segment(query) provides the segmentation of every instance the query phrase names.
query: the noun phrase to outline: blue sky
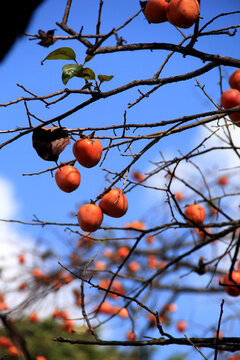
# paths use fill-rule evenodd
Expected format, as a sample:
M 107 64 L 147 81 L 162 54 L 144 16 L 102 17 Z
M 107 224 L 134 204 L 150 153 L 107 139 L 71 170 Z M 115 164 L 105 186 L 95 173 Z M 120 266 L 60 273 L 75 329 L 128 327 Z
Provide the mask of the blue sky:
M 108 185 L 105 181 L 105 172 L 98 167 L 91 169 L 79 168 L 82 178 L 80 188 L 71 194 L 62 193 L 49 172 L 40 176 L 22 176 L 22 174 L 37 172 L 55 166 L 39 158 L 31 144 L 31 136 L 27 135 L 1 149 L 1 161 L 0 176 L 3 180 L 1 187 L 2 193 L 10 196 L 0 204 L 2 217 L 31 221 L 34 214 L 40 219 L 60 222 L 76 220 L 68 215 L 77 210 L 80 203 L 95 198 Z M 62 125 L 69 128 L 122 124 L 124 111 L 127 110 L 127 122 L 132 123 L 152 122 L 171 119 L 185 115 L 215 110 L 213 106 L 196 86 L 194 79 L 183 83 L 170 84 L 161 88 L 150 97 L 128 110 L 127 105 L 138 98 L 139 94 L 136 88 L 110 98 L 102 100 L 63 120 Z M 80 43 L 73 41 L 58 41 L 48 49 L 42 47 L 22 36 L 15 44 L 0 66 L 1 90 L 0 104 L 16 99 L 26 94 L 16 84 L 20 84 L 33 93 L 40 95 L 48 94 L 64 88 L 61 79 L 61 70 L 66 61 L 46 61 L 42 67 L 41 62 L 50 51 L 62 46 L 69 46 L 73 48 L 80 63 L 85 59 L 85 49 Z M 149 52 L 138 52 L 134 53 L 130 52 L 96 56 L 88 65 L 96 72 L 115 76 L 111 82 L 103 84 L 102 90 L 106 91 L 136 79 L 150 78 L 159 68 L 168 53 L 163 51 Z M 128 43 L 139 42 L 168 42 L 177 44 L 182 38 L 175 28 L 168 23 L 160 24 L 149 24 L 141 13 L 131 24 L 119 33 Z M 206 133 L 198 128 L 165 139 L 152 148 L 135 166 L 139 170 L 147 173 L 152 167 L 150 161 L 158 161 L 160 150 L 167 157 L 178 155 L 179 150 L 184 152 L 202 141 Z M 150 217 L 148 208 L 156 207 L 160 198 L 156 197 L 155 192 L 137 188 L 128 195 L 129 211 L 123 218 L 116 221 L 106 217 L 103 223 L 120 226 L 132 220 Z M 101 32 L 107 32 L 120 25 L 139 10 L 139 2 L 134 0 L 124 0 L 120 2 L 104 0 Z M 40 29 L 46 30 L 57 28 L 55 21 L 61 21 L 66 0 L 46 0 L 35 13 L 26 31 L 33 34 Z M 69 19 L 69 26 L 78 31 L 83 25 L 83 33 L 91 33 L 95 31 L 98 7 L 98 1 L 90 0 L 84 2 L 74 1 Z M 236 44 L 236 37 L 217 36 L 201 38 L 195 46 L 202 51 L 239 58 L 240 51 Z M 48 120 L 72 108 L 84 100 L 84 96 L 75 95 L 47 109 L 43 105 L 36 102 L 28 102 L 29 110 L 43 120 Z M 1 119 L 0 131 L 17 127 L 27 126 L 28 122 L 23 102 L 0 109 Z M 219 0 L 217 6 L 214 1 L 202 1 L 201 8 L 202 24 L 218 13 L 239 10 L 239 0 Z M 162 78 L 187 72 L 201 66 L 201 61 L 176 55 L 168 64 L 162 73 Z M 220 99 L 218 70 L 214 69 L 208 74 L 199 77 L 199 81 L 218 104 Z M 37 227 L 23 228 L 19 226 L 9 225 L 8 229 L 14 229 L 27 238 L 31 237 L 53 239 L 63 235 L 60 230 L 50 230 L 50 236 L 42 229 Z M 113 150 L 101 167 L 117 171 L 129 162 L 129 158 L 119 156 L 118 150 Z M 240 14 L 227 18 L 219 18 L 209 29 L 224 27 L 239 23 Z M 227 80 L 233 69 L 229 67 L 223 67 L 223 90 L 228 88 Z M 67 161 L 73 158 L 71 145 L 69 145 L 60 157 L 60 161 Z M 71 89 L 80 88 L 83 84 L 82 79 L 71 79 L 67 85 Z M 217 169 L 234 163 L 231 155 L 223 158 Z M 160 174 L 151 184 L 165 184 L 164 174 Z M 133 151 L 137 153 L 146 143 L 142 141 L 133 147 Z M 1 134 L 1 144 L 9 137 Z M 54 35 L 65 35 L 58 28 Z M 183 32 L 189 35 L 194 28 L 190 28 Z M 210 162 L 203 160 L 202 165 L 208 167 Z M 239 129 L 236 129 L 235 137 L 239 137 Z M 115 44 L 112 38 L 106 44 Z M 141 91 L 149 90 L 145 86 Z M 11 209 L 5 212 L 7 205 Z M 37 121 L 32 122 L 37 125 Z

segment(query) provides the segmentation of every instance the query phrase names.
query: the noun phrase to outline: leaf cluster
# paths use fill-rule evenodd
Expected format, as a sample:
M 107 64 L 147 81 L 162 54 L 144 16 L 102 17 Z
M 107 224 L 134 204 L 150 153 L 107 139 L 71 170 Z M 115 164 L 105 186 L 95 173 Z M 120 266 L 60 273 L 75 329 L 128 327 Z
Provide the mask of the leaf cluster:
M 85 63 L 90 61 L 94 56 L 86 55 L 84 63 L 79 65 L 76 60 L 76 55 L 73 49 L 69 47 L 62 47 L 50 52 L 47 57 L 41 62 L 42 66 L 45 60 L 74 60 L 77 64 L 67 64 L 63 66 L 62 71 L 62 81 L 65 86 L 71 78 L 76 77 L 85 79 L 86 83 L 82 89 L 87 89 L 85 88 L 91 89 L 93 83 L 87 81 L 90 80 L 96 80 L 96 75 L 92 69 L 88 67 L 84 67 Z M 105 75 L 99 74 L 98 77 L 99 83 L 96 82 L 95 90 L 98 89 L 102 82 L 109 81 L 113 78 L 113 75 Z

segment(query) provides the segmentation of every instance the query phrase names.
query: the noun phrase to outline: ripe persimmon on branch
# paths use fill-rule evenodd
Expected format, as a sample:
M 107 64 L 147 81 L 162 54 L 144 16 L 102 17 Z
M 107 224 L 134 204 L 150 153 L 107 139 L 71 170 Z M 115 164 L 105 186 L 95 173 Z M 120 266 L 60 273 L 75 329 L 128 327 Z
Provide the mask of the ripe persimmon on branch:
M 9 271 L 10 264 L 0 261 L 0 318 L 9 338 L 3 340 L 0 344 L 12 357 L 14 353 L 27 359 L 42 358 L 37 352 L 29 350 L 27 336 L 18 332 L 16 323 L 24 317 L 37 326 L 41 317 L 52 316 L 69 336 L 55 335 L 53 346 L 60 346 L 57 342 L 85 345 L 143 347 L 166 348 L 165 358 L 179 351 L 179 346 L 186 346 L 206 359 L 231 359 L 229 352 L 240 351 L 240 340 L 236 315 L 232 320 L 232 311 L 240 313 L 236 299 L 240 294 L 239 180 L 240 66 L 240 60 L 235 57 L 239 33 L 239 9 L 233 11 L 228 2 L 209 12 L 203 1 L 191 0 L 154 0 L 128 5 L 132 12 L 119 21 L 117 11 L 107 20 L 105 13 L 117 9 L 123 11 L 122 5 L 99 0 L 98 5 L 83 4 L 90 25 L 83 27 L 74 17 L 76 6 L 71 0 L 67 0 L 61 22 L 55 22 L 62 34 L 56 35 L 54 30 L 40 30 L 35 34 L 26 33 L 34 48 L 34 40 L 38 40 L 39 60 L 35 71 L 41 71 L 41 80 L 53 71 L 55 77 L 54 90 L 49 91 L 49 83 L 39 91 L 34 78 L 26 85 L 17 85 L 22 95 L 1 103 L 1 111 L 12 112 L 15 107 L 25 115 L 14 127 L 6 123 L 2 126 L 0 148 L 5 151 L 14 147 L 15 152 L 27 143 L 18 141 L 28 139 L 26 152 L 34 159 L 31 165 L 24 163 L 23 181 L 35 183 L 40 180 L 41 190 L 46 177 L 50 185 L 35 202 L 36 214 L 40 213 L 41 204 L 51 207 L 53 202 L 60 220 L 53 220 L 35 214 L 32 219 L 0 219 L 5 225 L 16 224 L 42 229 L 45 236 L 53 236 L 49 229 L 56 229 L 57 239 L 51 244 L 18 245 L 14 254 L 15 270 Z M 71 201 L 71 220 L 65 218 L 67 202 Z M 45 359 L 51 360 L 51 354 L 43 353 Z M 140 26 L 144 26 L 144 33 L 140 33 Z M 10 294 L 15 294 L 14 305 Z

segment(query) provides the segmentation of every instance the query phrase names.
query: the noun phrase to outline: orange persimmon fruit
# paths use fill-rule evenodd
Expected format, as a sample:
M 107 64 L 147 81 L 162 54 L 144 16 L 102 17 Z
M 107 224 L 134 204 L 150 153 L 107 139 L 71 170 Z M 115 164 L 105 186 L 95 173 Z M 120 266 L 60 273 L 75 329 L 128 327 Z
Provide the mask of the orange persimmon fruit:
M 126 338 L 128 341 L 132 341 L 135 340 L 135 335 L 133 331 L 129 330 L 129 332 L 128 330 L 126 334 Z
M 5 347 L 7 348 L 11 346 L 12 344 L 12 342 L 10 338 L 4 336 L 0 336 L 0 347 Z
M 98 206 L 94 204 L 84 204 L 78 211 L 78 212 L 77 216 L 79 225 L 83 231 L 89 232 L 93 232 L 97 230 L 100 226 L 102 222 L 103 218 L 103 214 L 101 208 Z
M 184 320 L 179 320 L 177 323 L 177 330 L 180 332 L 184 332 L 186 330 L 187 326 L 187 322 Z
M 200 11 L 200 7 L 198 1 L 196 0 L 170 0 L 170 1 L 167 8 L 167 18 L 170 23 L 178 27 L 183 28 L 188 28 L 192 26 L 197 20 L 199 16 Z
M 233 271 L 232 273 L 232 277 L 233 281 L 229 279 L 229 274 L 225 274 L 225 275 L 222 282 L 227 285 L 234 285 L 232 286 L 224 286 L 224 291 L 229 295 L 233 297 L 236 297 L 240 295 L 240 286 L 239 288 L 235 285 L 240 285 L 240 273 L 236 271 Z
M 19 264 L 24 264 L 26 262 L 26 258 L 25 254 L 19 254 L 18 256 L 18 260 Z
M 38 321 L 39 319 L 37 314 L 38 313 L 34 312 L 30 314 L 29 317 L 29 321 L 33 323 L 39 322 Z
M 86 139 L 80 139 L 75 142 L 73 146 L 73 153 L 79 164 L 87 168 L 89 168 L 93 167 L 98 164 L 101 158 L 103 149 L 100 141 L 96 139 L 90 139 L 84 138 Z
M 184 196 L 182 192 L 176 192 L 175 195 L 176 200 L 181 201 L 184 199 Z
M 145 226 L 144 222 L 143 222 L 139 220 L 134 220 L 136 221 L 129 222 L 125 224 L 125 227 L 129 227 L 137 230 L 144 230 L 146 226 Z
M 166 16 L 168 5 L 168 1 L 164 0 L 148 0 L 144 9 L 144 14 L 149 23 L 159 23 L 166 22 L 167 20 L 167 14 Z
M 135 180 L 139 182 L 143 182 L 145 179 L 146 178 L 145 175 L 136 170 L 133 170 L 131 174 L 134 180 Z
M 236 89 L 240 91 L 240 69 L 237 69 L 237 70 L 233 72 L 229 78 L 229 84 L 232 89 Z
M 10 356 L 14 357 L 18 357 L 20 355 L 20 351 L 18 350 L 16 346 L 12 345 L 9 347 L 8 348 L 8 352 Z
M 137 261 L 133 261 L 129 263 L 128 266 L 129 271 L 134 272 L 138 272 L 140 269 L 140 265 Z
M 78 169 L 73 166 L 69 165 L 66 165 L 59 168 L 58 169 L 55 174 L 55 180 L 59 188 L 63 191 L 67 193 L 69 193 L 75 190 L 79 187 L 81 179 L 80 173 Z
M 105 214 L 109 215 L 109 216 L 117 218 L 122 216 L 127 212 L 128 208 L 128 202 L 126 196 L 122 193 L 120 189 L 111 189 L 110 191 L 103 196 L 99 203 L 99 206 Z
M 228 184 L 229 182 L 229 178 L 226 176 L 221 176 L 220 178 L 219 176 L 218 183 L 218 184 L 224 186 Z
M 222 107 L 226 109 L 230 109 L 239 105 L 240 105 L 240 91 L 236 89 L 229 89 L 225 91 L 224 91 L 221 96 L 221 103 Z M 228 115 L 231 120 L 238 126 L 240 126 L 240 112 L 236 112 Z
M 205 217 L 205 211 L 203 207 L 201 205 L 197 204 L 190 204 L 185 210 L 185 216 L 189 219 L 195 223 L 199 225 L 202 225 L 204 221 Z

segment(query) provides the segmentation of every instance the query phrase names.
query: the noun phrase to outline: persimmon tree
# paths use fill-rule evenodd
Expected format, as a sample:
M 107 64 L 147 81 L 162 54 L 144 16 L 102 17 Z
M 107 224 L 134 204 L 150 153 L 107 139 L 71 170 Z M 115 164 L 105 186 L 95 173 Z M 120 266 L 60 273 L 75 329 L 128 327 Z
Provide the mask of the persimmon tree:
M 144 16 L 145 3 L 136 4 L 136 11 L 122 23 L 107 23 L 108 31 L 102 34 L 104 1 L 100 0 L 97 13 L 88 12 L 87 16 L 96 18 L 96 32 L 90 33 L 71 27 L 72 0 L 67 0 L 61 21 L 56 23 L 62 34 L 58 35 L 52 30 L 26 35 L 35 47 L 34 39 L 42 46 L 43 56 L 40 60 L 47 75 L 48 63 L 64 63 L 60 74 L 56 65 L 56 77 L 62 78 L 63 88 L 57 88 L 54 93 L 38 94 L 21 84 L 22 96 L 0 105 L 7 108 L 24 104 L 25 118 L 15 129 L 9 129 L 7 123 L 0 135 L 9 137 L 0 143 L 0 149 L 20 146 L 18 140 L 31 134 L 32 140 L 29 144 L 34 156 L 41 158 L 42 168 L 23 174 L 32 178 L 46 176 L 58 186 L 69 196 L 69 192 L 77 194 L 72 206 L 72 221 L 54 222 L 35 216 L 34 221 L 23 219 L 1 219 L 27 226 L 55 227 L 63 234 L 57 246 L 34 247 L 30 250 L 23 247 L 16 258 L 15 274 L 8 275 L 9 266 L 2 267 L 0 317 L 19 353 L 28 359 L 34 358 L 12 321 L 36 312 L 36 304 L 52 304 L 54 315 L 68 334 L 54 337 L 54 347 L 66 342 L 71 346 L 96 345 L 167 349 L 166 354 L 177 353 L 180 360 L 188 355 L 208 359 L 212 358 L 233 359 L 232 353 L 240 351 L 239 327 L 236 314 L 239 315 L 238 298 L 240 294 L 239 249 L 240 244 L 238 203 L 239 195 L 238 176 L 239 144 L 237 140 L 240 103 L 235 102 L 233 107 L 220 102 L 221 94 L 230 87 L 222 74 L 228 66 L 230 75 L 240 68 L 240 60 L 223 53 L 221 47 L 214 53 L 205 46 L 205 39 L 221 37 L 226 44 L 230 40 L 237 48 L 239 41 L 239 11 L 229 11 L 227 2 L 224 11 L 208 19 L 205 7 L 200 3 L 200 14 L 187 31 L 169 23 L 176 39 L 174 43 L 168 42 L 168 33 L 164 37 L 165 42 L 134 42 L 127 40 L 128 27 L 134 27 L 137 20 L 147 21 Z M 101 55 L 109 65 L 120 54 L 134 58 L 136 63 L 146 55 L 138 79 L 122 75 L 125 70 L 122 66 L 117 73 L 95 70 L 95 62 Z M 99 123 L 84 120 L 81 114 L 105 100 L 107 105 L 116 99 L 126 104 L 123 114 L 119 115 L 119 108 L 113 103 L 118 121 L 106 122 L 102 113 Z M 185 87 L 189 80 L 210 108 L 209 112 L 196 109 L 190 115 L 183 104 L 175 108 L 175 100 L 179 95 L 179 88 L 184 98 Z M 153 206 L 145 209 L 145 215 L 139 216 L 138 199 L 143 194 L 154 194 Z M 137 106 L 148 107 L 155 116 L 153 120 L 143 115 L 134 122 L 129 122 Z M 162 144 L 182 138 L 185 145 L 171 154 L 163 152 Z M 80 193 L 82 176 L 95 177 L 96 188 L 90 186 L 85 194 Z M 172 95 L 152 110 L 155 95 L 160 97 L 169 85 Z M 227 153 L 236 159 L 233 166 L 223 169 L 221 160 Z M 214 73 L 215 97 L 207 91 L 206 80 Z M 84 324 L 88 338 L 77 337 L 78 329 Z M 103 188 L 97 193 L 97 177 L 101 169 Z M 151 65 L 151 58 L 159 53 L 158 69 Z M 149 24 L 153 32 L 160 31 L 163 24 Z M 21 293 L 13 306 L 7 296 Z M 77 148 L 84 142 L 90 143 L 90 150 Z M 196 129 L 199 135 L 194 143 L 190 139 Z M 56 206 L 64 215 L 64 205 L 60 202 Z M 160 113 L 166 106 L 168 113 L 168 119 Z M 73 127 L 73 117 L 80 119 L 77 126 Z M 96 143 L 101 145 L 95 155 L 93 147 Z M 66 162 L 61 159 L 68 151 L 69 157 Z M 46 192 L 42 196 L 49 200 L 52 196 Z M 104 328 L 112 331 L 104 338 Z M 213 305 L 217 315 L 212 320 Z M 48 117 L 49 108 L 55 116 Z M 163 72 L 171 75 L 162 78 Z M 219 27 L 219 19 L 225 22 Z M 179 349 L 183 348 L 184 352 L 179 355 Z M 128 218 L 128 207 L 132 209 Z

